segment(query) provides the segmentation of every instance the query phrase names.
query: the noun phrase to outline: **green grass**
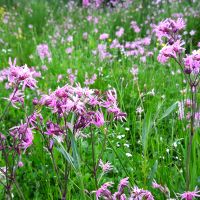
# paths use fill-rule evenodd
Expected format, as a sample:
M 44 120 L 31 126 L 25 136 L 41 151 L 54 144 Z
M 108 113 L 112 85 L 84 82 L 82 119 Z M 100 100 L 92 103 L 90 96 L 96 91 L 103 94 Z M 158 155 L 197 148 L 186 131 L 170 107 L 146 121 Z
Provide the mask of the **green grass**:
M 191 8 L 198 11 L 198 2 L 191 4 L 187 1 L 180 3 L 161 4 L 160 7 L 149 6 L 145 2 L 142 10 L 136 11 L 139 1 L 127 9 L 119 9 L 111 11 L 107 9 L 97 10 L 84 9 L 80 7 L 75 7 L 71 10 L 65 6 L 67 2 L 61 1 L 18 0 L 20 1 L 0 1 L 0 5 L 4 7 L 9 16 L 9 22 L 6 24 L 1 21 L 0 36 L 4 43 L 0 43 L 0 47 L 7 52 L 0 51 L 0 65 L 2 69 L 8 66 L 8 58 L 17 58 L 17 64 L 40 67 L 45 64 L 49 69 L 42 72 L 42 78 L 38 78 L 38 87 L 41 92 L 48 93 L 49 89 L 53 90 L 67 83 L 66 72 L 69 68 L 78 70 L 77 82 L 83 84 L 86 71 L 90 76 L 96 73 L 98 78 L 91 87 L 105 91 L 109 88 L 116 88 L 120 108 L 127 113 L 127 121 L 113 124 L 107 128 L 107 140 L 102 160 L 112 162 L 113 170 L 102 177 L 99 187 L 105 182 L 111 181 L 115 183 L 113 188 L 116 188 L 120 179 L 129 176 L 131 186 L 137 185 L 142 188 L 148 189 L 155 195 L 155 199 L 165 199 L 163 195 L 151 187 L 151 183 L 154 178 L 160 183 L 168 186 L 174 198 L 174 192 L 182 193 L 185 189 L 185 165 L 186 151 L 189 131 L 186 127 L 187 121 L 179 121 L 177 112 L 178 108 L 174 106 L 167 110 L 176 102 L 188 97 L 188 94 L 182 95 L 180 91 L 188 86 L 182 82 L 183 76 L 177 73 L 178 67 L 174 62 L 170 62 L 170 66 L 162 65 L 157 62 L 157 50 L 152 57 L 148 57 L 146 63 L 142 63 L 138 58 L 126 57 L 115 50 L 110 50 L 115 58 L 102 61 L 91 52 L 97 48 L 99 42 L 99 35 L 103 33 L 109 33 L 112 41 L 115 37 L 116 28 L 122 26 L 125 30 L 125 34 L 119 41 L 131 41 L 139 37 L 144 37 L 150 28 L 150 23 L 156 23 L 175 13 L 184 13 L 187 20 L 187 31 L 196 30 L 196 34 L 191 42 L 189 35 L 185 35 L 189 52 L 191 46 L 196 50 L 196 45 L 200 38 L 199 16 L 189 15 L 184 9 L 189 10 Z M 45 199 L 60 199 L 57 177 L 53 169 L 51 158 L 43 146 L 43 139 L 39 133 L 34 132 L 34 144 L 22 156 L 24 167 L 18 169 L 17 180 L 26 199 L 40 200 Z M 84 199 L 84 190 L 88 191 L 85 195 L 85 199 L 95 199 L 93 194 L 88 193 L 95 190 L 95 185 L 89 168 L 92 164 L 91 140 L 87 138 L 75 139 L 76 146 L 74 150 L 79 158 L 76 169 L 71 169 L 68 184 L 67 199 Z M 195 186 L 200 186 L 200 138 L 198 129 L 193 141 L 190 190 L 194 190 Z M 0 129 L 4 133 L 10 128 L 19 124 L 25 117 L 21 110 L 10 108 Z M 138 85 L 140 90 L 145 96 L 143 100 L 144 112 L 140 117 L 136 113 L 137 107 L 142 106 L 137 87 L 130 72 L 133 65 L 139 65 Z M 47 43 L 52 54 L 52 62 L 41 61 L 37 55 L 36 48 L 39 43 Z M 94 129 L 96 154 L 100 154 L 104 138 L 103 129 Z M 66 156 L 54 148 L 55 157 L 60 171 L 60 175 L 63 176 Z M 27 115 L 33 112 L 32 99 L 38 94 L 34 91 L 27 91 L 28 96 L 25 100 Z M 9 96 L 11 90 L 6 90 L 2 82 L 0 88 L 1 95 L 0 102 L 0 114 L 7 103 L 3 98 Z M 139 26 L 143 25 L 141 33 L 136 34 L 130 27 L 130 23 L 133 19 Z M 99 23 L 95 25 L 86 21 L 89 15 L 99 18 Z M 66 39 L 68 35 L 73 35 L 73 43 L 61 42 L 62 38 Z M 74 46 L 73 55 L 66 55 L 65 48 Z M 156 41 L 154 37 L 148 49 L 153 51 L 156 46 Z M 15 187 L 13 188 L 14 199 L 20 199 Z M 82 40 L 83 32 L 88 32 L 88 41 Z M 63 74 L 64 78 L 61 82 L 57 83 L 58 74 Z M 51 117 L 48 111 L 42 110 L 46 119 Z M 154 97 L 148 94 L 152 89 L 156 90 Z M 150 19 L 145 26 L 144 22 L 148 15 Z M 4 167 L 4 163 L 0 156 L 0 166 Z M 125 153 L 130 153 L 133 157 L 127 157 Z M 123 139 L 118 139 L 120 135 L 124 135 Z M 96 27 L 99 33 L 93 32 Z M 0 199 L 4 199 L 2 191 Z M 33 25 L 32 30 L 27 26 Z M 176 75 L 171 75 L 173 70 Z M 163 9 L 163 13 L 157 14 Z M 128 148 L 123 144 L 129 144 Z M 109 40 L 104 42 L 110 44 Z M 71 25 L 70 29 L 65 28 Z M 86 133 L 90 132 L 87 128 Z M 98 176 L 101 170 L 99 168 Z M 1 191 L 4 188 L 0 186 Z

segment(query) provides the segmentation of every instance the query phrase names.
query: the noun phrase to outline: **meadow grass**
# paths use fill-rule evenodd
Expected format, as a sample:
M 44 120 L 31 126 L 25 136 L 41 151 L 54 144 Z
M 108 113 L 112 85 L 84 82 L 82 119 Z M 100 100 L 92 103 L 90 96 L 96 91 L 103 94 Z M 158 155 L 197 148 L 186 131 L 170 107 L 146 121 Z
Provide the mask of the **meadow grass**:
M 189 87 L 183 82 L 184 76 L 178 72 L 179 66 L 173 61 L 165 65 L 161 65 L 157 60 L 159 46 L 153 35 L 150 46 L 146 47 L 148 51 L 153 51 L 153 56 L 146 58 L 146 62 L 142 62 L 138 56 L 125 56 L 115 49 L 111 49 L 112 58 L 101 60 L 98 55 L 94 55 L 92 51 L 97 49 L 99 43 L 111 44 L 114 38 L 117 27 L 123 27 L 125 32 L 120 41 L 132 41 L 140 37 L 145 37 L 151 29 L 150 23 L 157 23 L 175 13 L 182 13 L 187 22 L 186 30 L 189 32 L 194 29 L 197 33 L 192 37 L 188 34 L 184 36 L 187 44 L 187 51 L 191 53 L 191 49 L 196 49 L 197 42 L 200 41 L 200 17 L 192 15 L 189 11 L 198 10 L 199 2 L 193 3 L 188 1 L 165 3 L 154 5 L 149 1 L 136 1 L 127 8 L 120 8 L 112 9 L 108 8 L 96 9 L 84 8 L 61 1 L 18 0 L 20 1 L 0 1 L 1 9 L 1 40 L 0 63 L 1 69 L 7 68 L 9 57 L 16 58 L 19 66 L 26 64 L 40 70 L 42 65 L 47 65 L 48 71 L 41 71 L 42 77 L 38 78 L 38 89 L 44 93 L 48 93 L 49 89 L 54 90 L 59 86 L 65 85 L 67 81 L 67 69 L 78 70 L 77 81 L 83 84 L 86 72 L 90 76 L 97 73 L 97 79 L 91 87 L 105 92 L 109 88 L 115 88 L 117 92 L 119 105 L 122 111 L 127 112 L 127 118 L 125 122 L 113 122 L 108 127 L 83 130 L 86 135 L 93 131 L 95 142 L 95 151 L 98 156 L 104 147 L 102 160 L 111 162 L 113 170 L 103 176 L 98 184 L 98 188 L 104 183 L 110 181 L 115 183 L 113 188 L 117 187 L 118 182 L 125 177 L 129 177 L 130 185 L 150 190 L 156 199 L 165 199 L 163 194 L 155 190 L 151 186 L 153 179 L 169 188 L 172 197 L 175 197 L 175 193 L 182 193 L 185 189 L 185 163 L 189 131 L 186 127 L 187 121 L 178 119 L 178 107 L 177 102 L 189 98 L 189 94 L 180 91 Z M 58 186 L 58 178 L 54 171 L 51 158 L 49 154 L 44 147 L 43 137 L 35 131 L 33 145 L 21 156 L 24 166 L 18 169 L 16 178 L 25 199 L 60 199 L 61 195 Z M 74 149 L 75 167 L 71 166 L 66 153 L 62 147 L 54 148 L 54 154 L 61 178 L 63 178 L 65 162 L 69 162 L 67 166 L 71 168 L 67 183 L 67 199 L 95 199 L 94 194 L 89 192 L 96 190 L 94 180 L 91 174 L 92 158 L 91 138 L 74 138 Z M 194 190 L 195 186 L 200 186 L 200 139 L 198 128 L 193 141 L 191 160 L 191 177 L 190 190 Z M 0 131 L 4 132 L 14 126 L 19 125 L 25 116 L 20 109 L 14 109 L 10 108 L 6 115 Z M 41 60 L 36 52 L 37 46 L 42 43 L 48 44 L 52 57 L 52 61 Z M 37 91 L 26 91 L 25 104 L 26 115 L 33 113 L 32 98 L 39 96 Z M 5 85 L 0 83 L 1 101 L 0 114 L 8 103 L 2 98 L 10 96 L 11 90 L 5 89 Z M 138 66 L 139 72 L 137 81 L 133 81 L 133 75 L 129 72 L 134 65 Z M 130 27 L 130 23 L 133 19 L 141 28 L 141 33 L 135 33 Z M 99 35 L 103 33 L 109 33 L 109 39 L 103 42 L 99 40 Z M 98 24 L 91 23 L 86 19 L 90 15 L 99 19 Z M 49 112 L 42 108 L 43 116 L 46 120 L 52 118 Z M 20 199 L 15 185 L 12 190 L 15 199 Z M 64 50 L 69 47 L 73 47 L 73 52 L 69 55 Z M 140 115 L 135 112 L 139 106 L 145 110 Z M 66 38 L 72 34 L 73 42 L 67 42 Z M 83 32 L 88 32 L 88 40 L 83 39 Z M 63 74 L 63 78 L 58 84 L 57 79 L 59 74 Z M 9 15 L 8 24 L 3 21 L 5 15 Z M 3 167 L 5 163 L 0 156 L 0 166 Z M 107 140 L 104 144 L 105 128 Z M 2 191 L 0 199 L 5 199 Z M 98 169 L 98 177 L 102 170 Z M 95 33 L 94 28 L 98 29 L 98 33 Z M 199 102 L 199 91 L 197 97 Z M 143 8 L 138 9 L 142 4 Z

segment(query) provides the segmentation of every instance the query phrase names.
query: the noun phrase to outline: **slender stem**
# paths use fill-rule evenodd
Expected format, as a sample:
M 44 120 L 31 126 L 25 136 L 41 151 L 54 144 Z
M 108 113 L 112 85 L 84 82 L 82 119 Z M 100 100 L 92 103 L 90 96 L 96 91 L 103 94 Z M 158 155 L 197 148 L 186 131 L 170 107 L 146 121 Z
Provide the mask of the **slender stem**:
M 102 149 L 100 154 L 98 158 L 98 160 L 96 164 L 96 170 L 98 168 L 100 160 L 102 157 L 105 151 L 106 145 L 107 134 L 107 130 L 105 130 L 104 135 L 104 140 L 102 145 Z
M 25 198 L 19 186 L 17 181 L 16 180 L 15 178 L 14 180 L 13 180 L 16 187 L 19 195 L 20 197 L 20 199 L 25 200 Z
M 95 144 L 94 138 L 94 134 L 93 134 L 91 126 L 90 127 L 91 136 L 92 148 L 92 154 L 93 168 L 93 173 L 95 184 L 96 189 L 98 189 L 98 185 L 97 174 L 96 159 L 95 154 L 95 146 L 94 142 Z
M 68 162 L 69 161 L 65 160 L 65 165 L 64 180 L 64 187 L 62 196 L 62 200 L 65 200 L 67 195 L 68 180 L 70 171 L 70 165 L 69 167 Z M 70 139 L 68 133 L 67 124 L 67 120 L 65 115 L 64 118 L 65 128 L 66 134 L 65 139 L 67 151 L 68 152 L 70 151 L 71 145 Z
M 61 192 L 62 190 L 62 186 L 59 174 L 57 166 L 55 160 L 52 150 L 51 149 L 50 153 L 53 165 L 54 170 L 55 170 L 58 182 L 58 185 Z
M 192 114 L 191 112 L 190 128 L 190 132 L 189 141 L 187 149 L 186 167 L 186 191 L 188 191 L 190 186 L 190 170 L 191 154 L 192 145 L 193 137 L 195 132 L 194 128 L 195 130 L 195 118 L 196 102 L 196 87 L 192 85 L 191 84 L 191 89 L 190 87 L 191 92 L 192 104 L 191 110 Z

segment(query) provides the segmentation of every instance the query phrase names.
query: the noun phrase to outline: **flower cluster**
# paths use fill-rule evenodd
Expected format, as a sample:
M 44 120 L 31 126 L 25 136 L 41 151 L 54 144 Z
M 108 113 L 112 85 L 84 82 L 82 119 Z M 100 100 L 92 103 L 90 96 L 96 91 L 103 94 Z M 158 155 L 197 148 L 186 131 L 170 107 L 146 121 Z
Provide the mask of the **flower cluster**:
M 176 19 L 178 20 L 167 19 L 161 22 L 156 26 L 154 27 L 154 31 L 159 41 L 163 42 L 163 39 L 167 39 L 166 44 L 160 51 L 158 57 L 158 61 L 161 63 L 165 63 L 170 59 L 168 58 L 173 58 L 182 68 L 184 70 L 185 74 L 191 74 L 195 75 L 194 82 L 192 83 L 195 87 L 198 81 L 197 78 L 200 71 L 200 51 L 193 51 L 191 55 L 186 55 L 186 57 L 182 59 L 182 54 L 184 54 L 185 50 L 186 49 L 182 46 L 186 43 L 182 40 L 180 33 L 180 31 L 184 29 L 185 27 L 185 23 L 183 19 L 181 18 Z
M 168 18 L 163 21 L 159 22 L 159 24 L 158 25 L 154 27 L 154 31 L 158 39 L 158 40 L 162 42 L 164 38 L 167 38 L 169 43 L 174 43 L 179 37 L 179 31 L 183 30 L 185 27 L 185 23 L 183 19 L 181 18 L 176 19 L 178 20 L 174 20 L 172 19 Z
M 185 72 L 187 74 L 197 74 L 197 76 L 200 72 L 200 50 L 196 51 L 193 51 L 191 55 L 186 55 L 186 58 L 184 58 Z
M 96 192 L 96 198 L 97 200 L 101 198 L 99 197 L 103 197 L 104 199 L 115 200 L 119 200 L 117 199 L 124 200 L 126 199 L 126 194 L 125 196 L 124 190 L 127 186 L 128 188 L 129 181 L 128 183 L 128 178 L 125 178 L 121 180 L 118 186 L 118 191 L 113 194 L 112 195 L 111 191 L 107 188 L 112 186 L 112 183 L 108 182 L 109 183 L 104 183 Z
M 57 89 L 53 92 L 48 95 L 43 95 L 41 99 L 36 103 L 45 106 L 51 109 L 53 113 L 56 113 L 59 117 L 63 117 L 67 116 L 71 114 L 75 114 L 76 118 L 77 119 L 73 125 L 73 129 L 77 131 L 88 126 L 93 124 L 98 127 L 104 125 L 105 121 L 103 112 L 102 111 L 104 107 L 109 114 L 113 115 L 113 119 L 121 120 L 125 119 L 126 115 L 125 113 L 121 112 L 117 105 L 117 98 L 115 90 L 110 90 L 106 92 L 105 99 L 100 95 L 100 91 L 94 90 L 87 88 L 83 88 L 77 84 L 76 86 L 66 85 L 62 87 Z M 57 131 L 61 129 L 52 124 L 53 123 L 48 123 L 49 128 L 53 131 L 46 131 L 50 134 L 54 133 L 55 127 Z M 60 133 L 63 131 L 59 131 Z
M 11 93 L 9 98 L 4 98 L 11 102 L 12 106 L 16 107 L 17 108 L 16 104 L 19 103 L 22 105 L 23 105 L 24 101 L 24 92 L 25 88 L 29 88 L 33 91 L 36 87 L 37 89 L 37 82 L 35 78 L 36 76 L 37 78 L 38 74 L 34 69 L 35 68 L 28 68 L 27 65 L 21 66 L 16 66 L 16 58 L 12 64 L 11 58 L 9 61 L 9 68 L 4 69 L 0 72 L 0 76 L 2 81 L 6 81 L 6 88 L 13 88 L 13 92 Z
M 200 191 L 197 190 L 197 187 L 194 191 L 190 191 L 184 192 L 184 193 L 179 195 L 181 198 L 183 200 L 183 199 L 188 200 L 192 200 L 197 197 L 200 197 L 200 193 L 199 195 Z
M 40 58 L 40 59 L 44 60 L 43 59 L 47 58 L 50 63 L 51 59 L 51 53 L 50 52 L 47 44 L 39 44 L 37 47 L 37 52 Z
M 118 191 L 113 194 L 112 195 L 111 191 L 107 188 L 112 186 L 112 183 L 109 182 L 102 185 L 96 192 L 96 198 L 97 200 L 101 197 L 105 198 L 103 199 L 116 200 L 127 200 L 125 199 L 134 200 L 140 200 L 144 199 L 149 200 L 154 200 L 154 198 L 150 191 L 141 189 L 136 186 L 131 190 L 130 189 L 128 185 L 129 185 L 129 181 L 127 180 L 130 178 L 125 178 L 121 180 L 118 186 Z M 128 190 L 129 198 L 125 193 L 125 188 L 129 189 Z

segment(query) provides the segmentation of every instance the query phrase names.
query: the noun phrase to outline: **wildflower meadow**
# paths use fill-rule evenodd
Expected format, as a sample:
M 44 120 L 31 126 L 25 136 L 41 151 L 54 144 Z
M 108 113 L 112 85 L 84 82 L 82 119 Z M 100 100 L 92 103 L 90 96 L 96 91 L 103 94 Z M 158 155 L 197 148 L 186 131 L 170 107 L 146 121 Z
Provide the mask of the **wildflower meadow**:
M 200 0 L 194 0 L 27 0 L 0 0 L 0 189 L 0 200 L 189 200 L 200 199 L 200 38 Z

